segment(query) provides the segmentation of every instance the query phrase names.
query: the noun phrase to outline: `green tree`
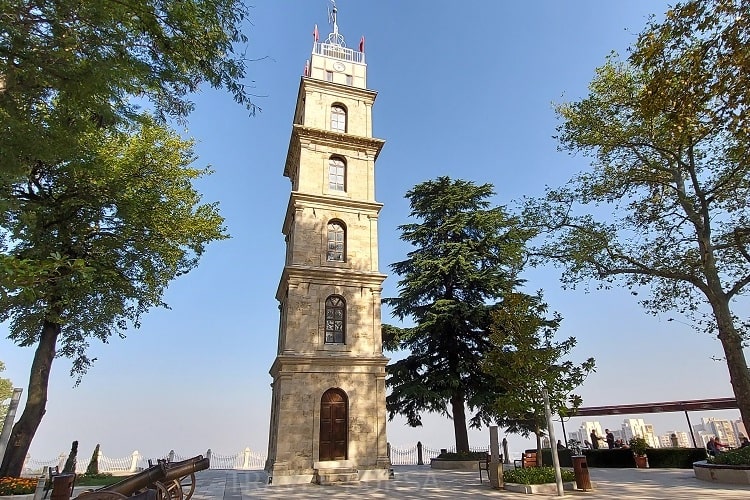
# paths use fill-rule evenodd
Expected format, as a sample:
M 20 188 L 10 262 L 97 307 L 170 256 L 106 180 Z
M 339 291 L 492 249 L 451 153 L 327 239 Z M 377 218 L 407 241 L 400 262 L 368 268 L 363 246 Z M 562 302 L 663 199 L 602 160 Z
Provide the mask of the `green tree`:
M 17 476 L 45 410 L 49 376 L 53 360 L 57 355 L 72 358 L 72 374 L 80 378 L 93 361 L 85 354 L 91 338 L 107 342 L 112 335 L 123 336 L 129 325 L 138 327 L 140 316 L 154 306 L 165 306 L 162 296 L 170 281 L 194 268 L 208 243 L 226 237 L 216 203 L 203 203 L 191 183 L 210 172 L 190 166 L 194 159 L 192 142 L 181 139 L 177 134 L 144 118 L 143 123 L 122 131 L 99 129 L 84 137 L 87 154 L 80 157 L 48 164 L 38 162 L 30 171 L 25 181 L 14 184 L 2 195 L 11 201 L 1 216 L 0 229 L 6 238 L 5 254 L 29 262 L 49 262 L 50 254 L 57 265 L 30 287 L 7 288 L 14 282 L 0 281 L 0 321 L 9 320 L 10 338 L 20 346 L 36 346 L 29 379 L 26 407 L 12 431 L 11 442 L 0 469 L 0 475 Z
M 475 412 L 470 422 L 474 428 L 490 422 L 488 410 L 497 389 L 489 386 L 479 367 L 491 346 L 489 334 L 491 303 L 513 286 L 522 264 L 524 244 L 529 234 L 518 228 L 518 221 L 501 207 L 490 208 L 488 198 L 494 194 L 491 184 L 476 185 L 471 182 L 441 177 L 417 185 L 406 194 L 411 206 L 410 216 L 421 221 L 400 226 L 402 239 L 417 247 L 403 261 L 392 264 L 391 269 L 400 276 L 398 297 L 384 299 L 399 320 L 409 318 L 415 322 L 415 327 L 400 329 L 384 325 L 385 348 L 409 350 L 409 356 L 388 365 L 386 382 L 391 391 L 387 398 L 387 408 L 391 419 L 397 414 L 405 415 L 410 426 L 420 426 L 422 412 L 439 412 L 453 419 L 457 452 L 469 451 L 466 407 Z
M 739 298 L 746 294 L 750 278 L 750 129 L 748 123 L 748 62 L 750 58 L 750 5 L 749 1 L 699 0 L 676 5 L 661 22 L 653 21 L 639 36 L 628 61 L 620 61 L 613 55 L 596 73 L 586 98 L 556 107 L 562 122 L 558 130 L 561 149 L 591 156 L 593 168 L 574 177 L 565 187 L 549 190 L 543 200 L 531 200 L 525 210 L 530 222 L 547 232 L 548 239 L 537 249 L 542 257 L 564 264 L 563 280 L 571 285 L 592 278 L 607 286 L 618 280 L 637 293 L 645 287 L 652 293 L 641 302 L 651 314 L 674 311 L 688 315 L 698 328 L 719 337 L 742 418 L 750 422 L 750 373 L 742 350 L 747 336 L 748 320 L 732 311 Z M 611 215 L 601 220 L 583 210 L 587 206 L 606 207 Z
M 513 292 L 505 295 L 499 307 L 491 313 L 490 338 L 494 348 L 487 353 L 482 368 L 496 386 L 504 388 L 504 392 L 497 397 L 494 406 L 497 422 L 511 432 L 527 436 L 532 432 L 537 436 L 537 461 L 541 465 L 541 439 L 548 427 L 545 412 L 543 389 L 547 390 L 552 412 L 564 417 L 580 406 L 582 399 L 573 392 L 595 368 L 595 361 L 591 357 L 579 365 L 565 359 L 576 344 L 576 338 L 570 337 L 561 341 L 554 341 L 555 334 L 563 318 L 556 312 L 550 319 L 546 317 L 548 306 L 543 302 L 541 292 L 535 295 Z
M 0 378 L 0 433 L 4 425 L 5 418 L 9 405 L 9 401 L 13 393 L 13 385 L 11 379 Z M 0 374 L 6 369 L 4 363 L 0 360 Z
M 94 128 L 139 119 L 139 104 L 150 103 L 159 118 L 185 118 L 194 105 L 185 97 L 204 84 L 227 89 L 237 102 L 255 110 L 245 81 L 246 61 L 244 54 L 235 52 L 247 40 L 240 28 L 249 11 L 242 0 L 101 0 L 93 2 L 74 0 L 0 0 L 0 110 L 0 143 L 1 173 L 6 181 L 25 175 L 30 159 L 48 162 L 77 150 L 79 137 Z
M 37 164 L 52 164 L 62 159 L 82 157 L 88 137 L 98 128 L 129 126 L 142 118 L 141 106 L 150 107 L 161 122 L 171 117 L 183 122 L 194 106 L 187 96 L 203 85 L 225 89 L 252 113 L 256 110 L 246 78 L 246 59 L 243 46 L 247 40 L 241 29 L 249 11 L 242 0 L 105 0 L 85 2 L 77 0 L 0 0 L 0 155 L 0 193 L 8 190 L 20 180 L 26 179 Z M 3 253 L 0 257 L 0 278 L 32 286 L 57 268 L 57 263 L 22 260 Z M 13 201 L 8 196 L 0 196 L 0 213 Z

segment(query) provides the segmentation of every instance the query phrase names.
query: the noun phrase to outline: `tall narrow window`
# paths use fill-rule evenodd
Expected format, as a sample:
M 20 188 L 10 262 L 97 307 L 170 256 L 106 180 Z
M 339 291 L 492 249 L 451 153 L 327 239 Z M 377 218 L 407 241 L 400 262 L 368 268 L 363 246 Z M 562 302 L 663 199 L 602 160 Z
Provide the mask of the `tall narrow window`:
M 328 245 L 327 252 L 327 261 L 334 261 L 343 262 L 345 255 L 345 231 L 343 226 L 344 225 L 337 221 L 331 221 L 328 225 L 327 241 Z
M 344 107 L 337 105 L 331 106 L 331 130 L 339 132 L 346 132 L 346 117 L 347 119 L 346 111 Z
M 332 157 L 329 161 L 329 190 L 336 191 L 345 191 L 345 181 L 346 165 L 342 158 Z
M 334 343 L 343 344 L 345 339 L 345 311 L 346 305 L 342 296 L 332 295 L 327 298 L 325 304 L 325 343 Z
M 332 82 L 333 80 L 333 72 L 331 71 L 326 71 L 326 79 L 328 82 Z

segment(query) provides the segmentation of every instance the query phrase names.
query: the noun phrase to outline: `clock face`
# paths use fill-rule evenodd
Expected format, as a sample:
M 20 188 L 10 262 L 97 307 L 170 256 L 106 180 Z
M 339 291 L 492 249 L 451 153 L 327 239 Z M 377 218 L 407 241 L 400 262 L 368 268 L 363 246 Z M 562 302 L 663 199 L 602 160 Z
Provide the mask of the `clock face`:
M 345 70 L 345 67 L 344 63 L 336 61 L 333 65 L 333 69 L 336 71 L 340 72 Z

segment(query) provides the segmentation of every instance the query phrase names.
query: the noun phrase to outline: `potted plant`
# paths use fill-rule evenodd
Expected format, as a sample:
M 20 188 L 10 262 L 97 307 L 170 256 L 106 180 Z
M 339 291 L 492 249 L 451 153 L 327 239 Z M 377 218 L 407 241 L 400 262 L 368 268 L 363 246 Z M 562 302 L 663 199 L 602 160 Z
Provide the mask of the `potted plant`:
M 648 459 L 647 461 L 646 451 L 649 447 L 647 443 L 643 437 L 633 437 L 629 442 L 630 449 L 631 449 L 634 455 L 635 460 L 637 468 L 648 468 Z

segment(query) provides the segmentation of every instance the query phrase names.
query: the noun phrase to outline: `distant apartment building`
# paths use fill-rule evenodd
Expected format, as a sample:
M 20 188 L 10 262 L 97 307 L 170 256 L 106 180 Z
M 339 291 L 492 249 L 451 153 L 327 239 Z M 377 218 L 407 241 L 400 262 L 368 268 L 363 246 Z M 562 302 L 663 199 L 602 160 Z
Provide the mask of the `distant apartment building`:
M 709 418 L 701 418 L 701 424 L 693 425 L 694 429 L 705 436 L 712 436 L 718 438 L 721 442 L 732 448 L 736 448 L 739 447 L 739 443 L 738 432 L 735 431 L 735 422 L 723 419 Z M 706 443 L 707 439 L 702 442 Z
M 685 448 L 693 446 L 686 432 L 672 430 L 667 432 L 666 434 L 659 435 L 659 440 L 662 447 L 673 447 L 674 445 L 672 437 L 674 435 L 677 441 L 677 447 L 683 447 Z
M 745 426 L 742 420 L 740 418 L 739 420 L 733 421 L 733 426 L 736 434 L 738 438 L 745 437 L 749 437 Z
M 581 423 L 578 431 L 569 432 L 568 435 L 569 439 L 575 439 L 582 443 L 591 442 L 590 434 L 593 429 L 599 438 L 603 438 L 599 442 L 600 447 L 602 446 L 606 446 L 606 441 L 603 441 L 604 435 L 601 425 L 598 421 L 590 422 L 586 421 Z
M 645 423 L 643 419 L 625 419 L 621 427 L 626 442 L 635 437 L 642 437 L 650 447 L 656 448 L 660 448 L 660 442 L 653 429 L 653 425 Z

